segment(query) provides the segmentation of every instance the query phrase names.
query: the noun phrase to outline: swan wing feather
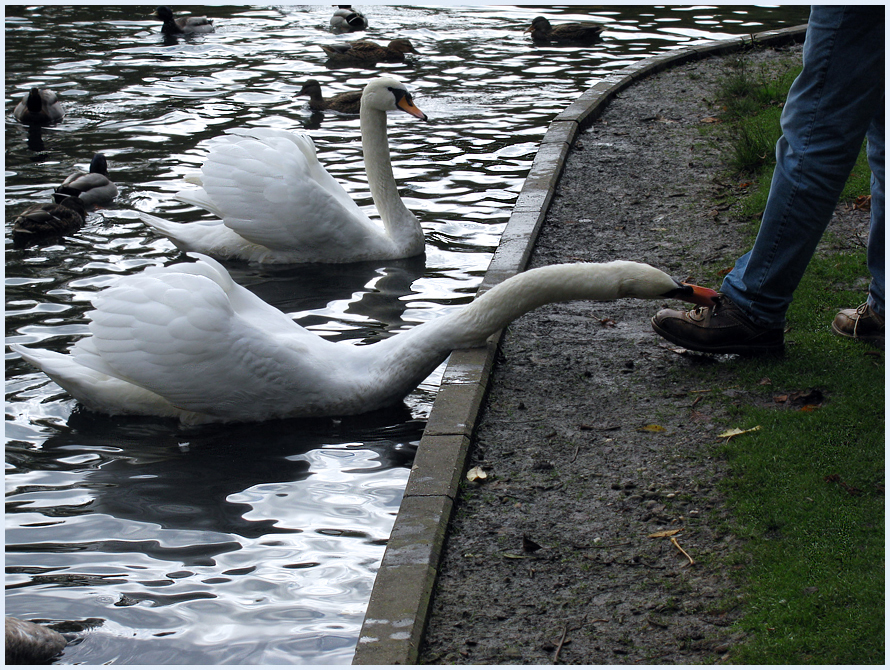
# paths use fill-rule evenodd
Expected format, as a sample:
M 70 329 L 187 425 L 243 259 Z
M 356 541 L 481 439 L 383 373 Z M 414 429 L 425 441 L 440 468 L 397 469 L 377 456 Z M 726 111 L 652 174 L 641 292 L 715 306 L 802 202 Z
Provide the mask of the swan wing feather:
M 203 189 L 177 193 L 177 199 L 206 208 L 224 220 L 225 225 L 250 242 L 274 249 L 305 251 L 310 258 L 313 250 L 323 256 L 331 246 L 363 242 L 370 235 L 379 235 L 382 231 L 360 209 L 345 190 L 318 162 L 311 138 L 278 130 L 256 130 L 236 133 L 213 144 L 202 168 Z
M 310 389 L 322 373 L 314 366 L 320 357 L 311 351 L 336 346 L 303 329 L 282 313 L 233 282 L 228 274 L 216 262 L 202 256 L 198 262 L 155 268 L 123 279 L 94 298 L 95 309 L 90 312 L 92 337 L 78 341 L 70 352 L 78 364 L 119 380 L 123 380 L 159 396 L 178 409 L 234 419 L 261 416 L 281 405 L 282 398 L 294 393 L 294 379 Z

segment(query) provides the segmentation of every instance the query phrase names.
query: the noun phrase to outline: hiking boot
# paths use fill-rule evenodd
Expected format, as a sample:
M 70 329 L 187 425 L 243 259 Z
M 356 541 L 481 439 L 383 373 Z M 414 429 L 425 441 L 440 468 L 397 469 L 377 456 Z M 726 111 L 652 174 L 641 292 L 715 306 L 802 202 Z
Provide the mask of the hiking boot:
M 784 332 L 782 328 L 771 328 L 759 326 L 753 322 L 727 297 L 722 294 L 715 298 L 713 307 L 701 307 L 688 311 L 665 309 L 659 311 L 652 319 L 652 326 L 656 333 L 668 340 L 685 348 L 710 353 L 756 354 L 781 353 L 784 348 Z
M 841 310 L 836 316 L 832 324 L 832 331 L 837 335 L 863 341 L 884 348 L 884 320 L 866 302 L 855 308 Z

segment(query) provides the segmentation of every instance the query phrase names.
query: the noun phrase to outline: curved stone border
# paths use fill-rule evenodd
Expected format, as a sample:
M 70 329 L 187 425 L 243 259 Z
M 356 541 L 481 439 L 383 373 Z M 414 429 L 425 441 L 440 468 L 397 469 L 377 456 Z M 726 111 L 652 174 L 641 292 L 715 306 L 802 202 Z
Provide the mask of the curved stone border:
M 452 352 L 413 464 L 406 489 L 371 595 L 353 662 L 370 665 L 416 664 L 447 530 L 465 466 L 476 420 L 482 405 L 502 331 L 491 336 L 484 347 Z M 479 295 L 509 277 L 525 269 L 564 166 L 569 151 L 579 131 L 593 123 L 612 97 L 635 81 L 676 65 L 715 55 L 726 55 L 751 44 L 776 46 L 804 40 L 806 25 L 707 43 L 648 58 L 602 79 L 556 116 L 546 132 L 480 288 Z

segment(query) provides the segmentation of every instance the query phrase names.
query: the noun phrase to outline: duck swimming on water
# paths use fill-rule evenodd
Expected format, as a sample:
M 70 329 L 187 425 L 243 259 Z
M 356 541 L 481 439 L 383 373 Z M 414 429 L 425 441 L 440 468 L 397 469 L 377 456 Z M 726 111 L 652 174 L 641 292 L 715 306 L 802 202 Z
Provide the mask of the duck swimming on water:
M 65 116 L 65 110 L 59 102 L 56 93 L 49 89 L 40 89 L 33 87 L 24 95 L 14 110 L 14 117 L 20 122 L 31 125 L 46 125 L 58 122 Z
M 348 114 L 359 114 L 362 91 L 343 92 L 327 98 L 323 97 L 320 83 L 314 79 L 308 79 L 296 95 L 308 95 L 310 99 L 308 104 L 310 108 L 317 111 L 330 110 Z
M 539 16 L 533 19 L 531 26 L 525 30 L 530 33 L 533 41 L 540 44 L 591 44 L 601 39 L 601 34 L 607 29 L 604 25 L 591 22 L 574 22 L 552 26 L 546 17 Z
M 83 201 L 76 197 L 66 197 L 59 203 L 53 203 L 32 206 L 26 210 L 13 221 L 12 228 L 13 243 L 15 248 L 26 248 L 44 240 L 58 238 L 75 232 L 83 226 L 86 218 L 86 212 Z
M 86 207 L 108 204 L 117 196 L 118 190 L 116 186 L 109 178 L 106 156 L 100 153 L 93 155 L 88 173 L 75 173 L 66 178 L 62 184 L 56 188 L 53 196 L 55 203 L 60 203 L 70 196 L 79 198 Z
M 368 25 L 368 21 L 364 15 L 359 11 L 354 9 L 349 5 L 339 5 L 330 20 L 330 25 L 332 30 L 337 33 L 361 31 L 367 29 Z
M 174 18 L 173 12 L 171 8 L 167 6 L 159 6 L 152 15 L 163 20 L 162 33 L 170 35 L 175 34 L 199 34 L 210 33 L 215 31 L 212 20 L 205 17 L 191 16 L 186 16 Z
M 7 665 L 26 665 L 47 664 L 54 660 L 68 644 L 68 640 L 61 634 L 45 626 L 7 616 L 5 620 L 5 661 Z
M 367 39 L 343 44 L 327 45 L 320 45 L 328 56 L 328 64 L 335 65 L 349 65 L 372 64 L 379 62 L 401 62 L 405 60 L 405 53 L 419 53 L 408 39 L 394 39 L 385 47 Z

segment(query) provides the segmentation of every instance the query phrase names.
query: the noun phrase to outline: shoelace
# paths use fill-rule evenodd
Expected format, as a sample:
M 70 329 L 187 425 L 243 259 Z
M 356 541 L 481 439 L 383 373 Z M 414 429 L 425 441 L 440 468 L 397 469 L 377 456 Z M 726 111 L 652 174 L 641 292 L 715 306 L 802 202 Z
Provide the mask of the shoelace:
M 853 335 L 854 338 L 858 336 L 858 326 L 861 319 L 866 316 L 866 312 L 868 311 L 868 303 L 866 302 L 857 307 L 856 312 L 856 317 L 854 322 Z
M 713 310 L 713 315 L 718 314 L 718 308 L 722 307 L 723 300 L 723 296 L 718 296 L 713 299 L 713 305 L 709 307 L 707 306 L 699 306 L 693 309 L 690 314 L 695 316 L 696 318 L 700 318 L 704 316 L 705 312 Z

